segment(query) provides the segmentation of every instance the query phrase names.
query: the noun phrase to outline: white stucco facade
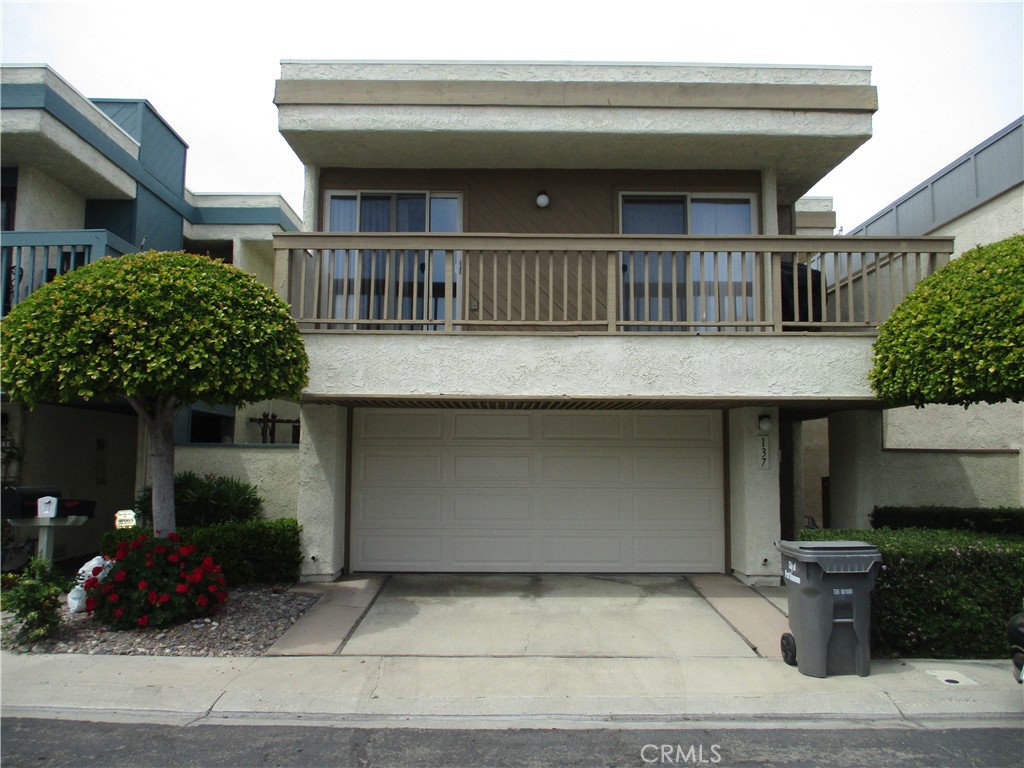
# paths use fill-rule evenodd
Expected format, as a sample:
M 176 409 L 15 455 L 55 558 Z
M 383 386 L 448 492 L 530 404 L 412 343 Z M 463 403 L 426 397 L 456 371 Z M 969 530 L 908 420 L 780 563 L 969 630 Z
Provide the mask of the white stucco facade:
M 672 336 L 668 335 L 508 336 L 467 333 L 447 335 L 397 334 L 351 335 L 305 334 L 311 368 L 306 398 L 412 397 L 477 398 L 667 398 L 697 400 L 762 399 L 829 399 L 874 400 L 866 379 L 871 357 L 871 338 L 822 334 Z

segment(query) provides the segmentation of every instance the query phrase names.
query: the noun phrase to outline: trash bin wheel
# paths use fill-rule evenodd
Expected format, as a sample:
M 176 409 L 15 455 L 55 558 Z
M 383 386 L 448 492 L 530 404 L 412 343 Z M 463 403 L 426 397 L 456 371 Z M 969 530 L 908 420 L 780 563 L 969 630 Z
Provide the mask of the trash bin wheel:
M 797 663 L 797 652 L 795 638 L 791 633 L 784 633 L 781 637 L 781 649 L 782 657 L 785 663 L 790 666 L 795 666 Z

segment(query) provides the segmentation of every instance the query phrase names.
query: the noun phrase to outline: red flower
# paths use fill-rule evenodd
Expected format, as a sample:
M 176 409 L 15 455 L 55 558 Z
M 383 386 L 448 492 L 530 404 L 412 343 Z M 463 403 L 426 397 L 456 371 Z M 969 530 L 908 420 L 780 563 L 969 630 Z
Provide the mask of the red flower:
M 194 550 L 194 546 L 190 545 L 179 547 L 178 552 L 183 556 L 188 556 L 192 554 Z
M 114 581 L 120 583 L 124 582 L 127 578 L 128 575 L 127 570 L 122 569 L 116 572 L 114 576 Z
M 92 589 L 97 587 L 100 583 L 98 578 L 94 577 L 91 577 L 85 580 L 84 585 L 83 585 L 85 589 Z
M 115 592 L 116 593 L 111 593 L 108 597 L 108 601 L 112 603 L 118 602 L 120 598 L 118 594 Z
M 143 580 L 138 583 L 138 589 L 141 591 L 145 591 L 148 587 L 148 583 Z
M 158 604 L 163 604 L 169 601 L 170 599 L 170 595 L 168 594 L 161 594 L 158 599 Z
M 209 601 L 206 595 L 199 595 L 196 602 L 200 606 L 204 607 L 208 605 Z
M 207 589 L 208 589 L 208 592 L 213 593 L 217 592 L 217 586 L 213 584 L 210 584 Z
M 167 556 L 167 561 L 171 563 L 178 563 L 181 557 L 176 553 Z
M 97 566 L 92 569 L 92 575 L 94 576 L 98 576 L 102 572 L 103 568 L 102 566 Z
M 149 559 L 147 559 L 146 564 L 145 562 L 146 567 L 152 568 L 155 564 L 153 560 Z
M 189 586 L 186 584 L 178 584 L 176 587 L 176 593 L 187 593 L 189 590 Z
M 156 605 L 158 598 L 157 591 L 150 591 L 147 596 L 147 599 L 150 604 Z
M 102 594 L 108 594 L 114 590 L 114 586 L 109 583 L 105 583 L 102 588 Z
M 165 553 L 166 553 L 167 549 L 164 545 L 158 545 L 154 547 L 154 552 L 161 555 Z
M 174 542 L 179 542 L 180 540 L 180 536 L 176 533 L 170 533 L 167 537 L 168 540 Z
M 208 570 L 212 570 L 215 566 L 215 562 L 211 556 L 207 556 L 202 560 L 202 565 L 203 569 Z
M 114 618 L 116 619 L 120 619 L 124 614 L 124 610 L 120 608 L 119 608 L 115 610 L 114 614 Z
M 87 597 L 86 602 L 86 609 L 89 613 L 93 611 L 97 608 L 98 600 L 94 597 Z
M 149 620 L 148 615 L 142 615 L 137 620 L 138 626 L 144 628 L 148 626 Z

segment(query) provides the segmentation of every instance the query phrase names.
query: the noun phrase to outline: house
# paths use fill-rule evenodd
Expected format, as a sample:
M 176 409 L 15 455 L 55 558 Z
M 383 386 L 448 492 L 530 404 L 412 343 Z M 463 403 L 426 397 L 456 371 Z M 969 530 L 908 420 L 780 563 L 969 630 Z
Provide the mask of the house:
M 843 446 L 828 445 L 823 454 L 831 459 L 829 473 L 833 491 L 830 523 L 836 527 L 868 527 L 867 514 L 876 506 L 1022 507 L 1024 498 L 1024 403 L 1009 402 L 995 405 L 979 404 L 967 408 L 933 405 L 920 409 L 899 407 L 876 414 L 835 414 L 829 417 L 828 434 L 856 435 Z M 977 245 L 991 243 L 1024 232 L 1024 116 L 1003 128 L 855 228 L 850 234 L 857 236 L 911 237 L 930 235 L 955 237 L 954 258 Z M 822 428 L 808 423 L 808 432 Z
M 277 195 L 199 195 L 184 187 L 187 145 L 147 101 L 136 99 L 87 99 L 47 66 L 4 65 L 0 70 L 2 166 L 2 202 L 0 243 L 2 315 L 37 287 L 57 275 L 104 257 L 142 250 L 188 250 L 232 263 L 270 283 L 274 269 L 273 234 L 299 229 L 299 218 Z M 114 510 L 131 507 L 137 490 L 145 483 L 145 450 L 136 450 L 141 443 L 138 419 L 126 404 L 41 405 L 31 412 L 3 397 L 4 484 L 58 488 L 64 497 L 95 500 L 98 514 L 80 530 L 59 530 L 55 555 L 59 558 L 95 553 L 101 533 L 112 526 Z M 201 403 L 183 410 L 178 428 L 180 442 L 255 441 L 260 428 L 249 421 L 265 410 L 281 411 L 281 418 L 293 416 L 274 404 L 256 404 L 249 413 Z
M 869 139 L 877 99 L 868 68 L 642 64 L 287 62 L 275 89 L 280 131 L 305 165 L 304 231 L 275 234 L 275 288 L 291 303 L 312 360 L 310 383 L 302 398 L 296 510 L 304 529 L 305 578 L 331 579 L 344 571 L 538 572 L 727 572 L 753 583 L 779 579 L 779 557 L 772 543 L 802 518 L 795 491 L 804 450 L 799 424 L 820 418 L 876 421 L 882 412 L 867 383 L 874 330 L 909 288 L 948 261 L 952 237 L 885 236 L 831 237 L 834 215 L 826 201 L 799 201 L 813 185 Z M 831 430 L 830 451 L 859 467 L 860 434 Z

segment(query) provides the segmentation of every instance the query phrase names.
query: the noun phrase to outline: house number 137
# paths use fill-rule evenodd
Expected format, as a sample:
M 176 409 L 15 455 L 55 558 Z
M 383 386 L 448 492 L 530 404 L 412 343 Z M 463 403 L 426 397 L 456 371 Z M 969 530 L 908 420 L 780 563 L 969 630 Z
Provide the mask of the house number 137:
M 770 470 L 769 438 L 766 436 L 761 436 L 758 438 L 757 449 L 757 456 L 758 468 L 762 470 Z

